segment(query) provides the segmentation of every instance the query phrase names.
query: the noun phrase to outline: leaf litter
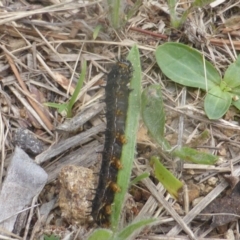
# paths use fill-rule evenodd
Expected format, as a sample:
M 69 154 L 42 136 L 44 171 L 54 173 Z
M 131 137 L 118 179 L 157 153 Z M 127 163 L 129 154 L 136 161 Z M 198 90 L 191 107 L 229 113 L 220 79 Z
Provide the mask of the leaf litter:
M 22 222 L 17 219 L 15 225 L 24 231 L 4 231 L 10 238 L 27 239 L 42 239 L 44 234 L 59 234 L 61 239 L 70 234 L 74 239 L 83 239 L 89 230 L 88 223 L 73 226 L 67 221 L 69 216 L 63 218 L 58 202 L 53 203 L 59 195 L 58 175 L 62 167 L 70 165 L 82 166 L 98 172 L 99 155 L 96 153 L 102 150 L 102 132 L 104 128 L 104 117 L 96 106 L 105 93 L 100 86 L 104 83 L 104 73 L 108 71 L 116 58 L 126 54 L 132 45 L 136 43 L 140 50 L 143 73 L 142 87 L 156 83 L 161 84 L 166 112 L 166 123 L 165 136 L 173 146 L 177 144 L 194 143 L 196 148 L 221 156 L 219 165 L 212 166 L 184 163 L 182 173 L 178 172 L 174 161 L 166 154 L 160 152 L 155 143 L 149 138 L 138 143 L 138 153 L 133 171 L 133 177 L 141 174 L 143 170 L 152 172 L 148 162 L 150 154 L 157 151 L 163 160 L 163 164 L 169 168 L 187 184 L 197 184 L 201 193 L 196 205 L 190 203 L 186 207 L 173 201 L 160 184 L 156 185 L 153 177 L 143 181 L 136 186 L 143 194 L 148 191 L 148 200 L 142 197 L 133 199 L 137 203 L 126 211 L 125 222 L 130 218 L 135 220 L 153 216 L 159 220 L 157 226 L 146 228 L 142 233 L 137 233 L 132 238 L 151 239 L 185 239 L 189 236 L 194 239 L 222 239 L 227 236 L 228 230 L 233 229 L 236 236 L 239 234 L 237 224 L 231 219 L 232 223 L 227 225 L 225 231 L 220 233 L 215 227 L 224 220 L 218 215 L 213 217 L 213 222 L 199 219 L 203 210 L 208 212 L 237 214 L 238 192 L 236 187 L 229 196 L 226 191 L 228 185 L 221 175 L 227 172 L 235 176 L 239 176 L 239 113 L 232 108 L 221 120 L 209 121 L 203 111 L 203 92 L 187 88 L 187 95 L 182 90 L 182 86 L 174 84 L 164 77 L 155 64 L 154 53 L 157 46 L 167 41 L 179 41 L 194 46 L 216 67 L 219 73 L 223 74 L 227 68 L 237 57 L 237 52 L 240 48 L 239 37 L 239 23 L 236 14 L 239 9 L 239 3 L 235 1 L 213 1 L 203 7 L 193 8 L 188 15 L 182 27 L 177 30 L 172 29 L 170 23 L 170 15 L 166 1 L 143 1 L 136 14 L 130 18 L 127 25 L 116 35 L 109 25 L 102 1 L 83 2 L 77 1 L 44 1 L 44 4 L 35 1 L 1 2 L 0 30 L 1 34 L 0 50 L 0 116 L 1 180 L 5 179 L 2 188 L 1 195 L 9 177 L 7 169 L 10 157 L 15 148 L 13 137 L 17 129 L 30 130 L 34 136 L 30 142 L 41 141 L 40 145 L 47 147 L 34 159 L 48 174 L 47 183 L 41 193 L 32 193 L 31 197 L 38 195 L 31 204 L 25 197 L 24 206 L 17 200 L 22 209 L 15 210 L 14 214 L 21 210 L 29 211 L 28 221 Z M 81 70 L 81 63 L 86 59 L 88 66 L 87 76 L 74 108 L 74 115 L 78 117 L 67 125 L 65 118 L 52 109 L 44 106 L 45 102 L 63 103 L 67 101 L 74 90 Z M 176 4 L 175 9 L 179 17 L 190 8 L 190 3 L 186 1 Z M 196 147 L 196 141 L 204 131 L 208 131 L 210 136 Z M 221 202 L 224 209 L 211 207 L 205 208 L 211 202 L 216 205 Z M 93 39 L 94 31 L 99 25 L 103 26 L 95 40 Z M 214 184 L 210 185 L 208 180 L 211 176 L 215 178 Z M 38 210 L 44 214 L 43 218 L 38 214 Z M 219 194 L 221 200 L 214 200 Z M 44 212 L 41 208 L 48 205 Z M 6 207 L 7 200 L 1 206 Z M 25 169 L 24 176 L 29 174 Z
M 229 178 L 228 176 L 227 180 L 232 182 L 229 183 L 235 185 L 232 190 L 230 194 L 224 197 L 215 199 L 213 202 L 206 207 L 202 213 L 213 213 L 213 217 L 211 225 L 211 227 L 219 227 L 224 225 L 230 222 L 232 222 L 238 219 L 240 215 L 240 183 L 238 178 L 234 177 Z

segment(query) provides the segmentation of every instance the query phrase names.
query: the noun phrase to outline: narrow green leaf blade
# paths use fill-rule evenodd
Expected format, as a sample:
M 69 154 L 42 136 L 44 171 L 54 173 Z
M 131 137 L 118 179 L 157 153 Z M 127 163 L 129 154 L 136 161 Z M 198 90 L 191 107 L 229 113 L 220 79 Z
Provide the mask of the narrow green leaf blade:
M 126 227 L 120 232 L 116 235 L 116 240 L 125 240 L 129 239 L 129 238 L 136 230 L 140 230 L 141 228 L 145 227 L 150 224 L 154 223 L 157 220 L 153 219 L 143 219 L 145 220 L 141 220 L 137 222 L 134 222 L 130 224 Z
M 208 60 L 203 61 L 203 56 L 198 51 L 183 44 L 177 43 L 165 43 L 157 48 L 156 53 L 156 57 L 158 65 L 166 76 L 173 81 L 180 84 L 191 87 L 200 88 L 206 90 L 213 88 L 215 85 L 219 85 L 221 81 L 221 78 L 218 72 L 211 63 L 207 61 Z M 206 79 L 205 76 L 205 69 L 206 71 Z
M 150 175 L 150 173 L 149 172 L 145 172 L 135 178 L 131 181 L 130 185 L 132 185 L 136 184 L 142 180 L 149 177 Z
M 114 201 L 112 205 L 111 223 L 111 227 L 114 232 L 118 231 L 119 220 L 121 215 L 122 205 L 123 207 L 125 195 L 128 189 L 132 168 L 134 158 L 135 154 L 136 140 L 138 125 L 140 111 L 141 91 L 141 68 L 139 52 L 137 46 L 133 46 L 128 55 L 127 59 L 131 61 L 134 70 L 132 79 L 130 85 L 130 89 L 132 89 L 129 99 L 129 105 L 127 114 L 125 134 L 127 141 L 124 145 L 122 150 L 121 161 L 123 168 L 119 171 L 117 181 L 117 185 L 120 187 L 121 191 L 115 194 Z
M 195 0 L 192 4 L 192 6 L 197 7 L 203 7 L 208 4 L 209 4 L 214 1 L 216 0 Z
M 150 134 L 160 145 L 164 150 L 168 150 L 171 148 L 170 147 L 169 143 L 165 140 L 164 136 L 165 118 L 165 114 L 163 102 L 161 89 L 160 85 L 151 85 L 151 86 L 145 89 L 142 94 L 141 99 L 141 107 L 142 119 Z
M 75 89 L 69 101 L 69 105 L 68 112 L 67 116 L 70 117 L 72 116 L 72 108 L 77 99 L 78 96 L 83 85 L 84 80 L 86 75 L 87 65 L 86 61 L 84 59 L 83 64 L 82 71 L 81 73 Z
M 49 107 L 56 108 L 60 114 L 65 115 L 67 114 L 69 106 L 69 103 L 65 103 L 59 104 L 57 103 L 47 102 L 45 103 L 44 104 L 44 105 Z
M 93 39 L 95 40 L 97 38 L 100 31 L 102 27 L 102 25 L 97 25 L 94 30 L 93 33 Z
M 229 65 L 229 66 L 225 73 L 224 77 L 223 81 L 224 80 L 229 88 L 235 88 L 240 86 L 240 55 L 239 55 L 236 61 Z
M 155 176 L 162 184 L 166 189 L 173 197 L 177 199 L 179 190 L 181 189 L 183 185 L 181 181 L 180 181 L 169 171 L 161 164 L 158 157 L 152 157 L 151 160 L 150 160 L 154 170 L 154 174 Z
M 177 15 L 178 15 L 176 11 L 176 8 L 177 0 L 169 0 L 167 1 L 169 9 L 169 10 L 171 21 L 171 26 L 174 28 L 178 28 L 181 22 Z
M 174 151 L 174 155 L 180 158 L 185 161 L 198 164 L 204 164 L 211 165 L 215 164 L 218 159 L 218 156 L 214 156 L 214 155 L 203 152 L 198 151 L 194 149 L 188 147 L 184 147 L 180 149 Z
M 208 92 L 204 101 L 204 108 L 207 115 L 209 119 L 218 119 L 220 118 L 226 113 L 230 106 L 232 101 L 231 95 L 229 92 L 225 92 L 221 90 L 219 86 L 216 86 L 213 88 Z
M 88 238 L 88 240 L 113 240 L 112 235 L 113 237 L 113 235 L 112 231 L 111 231 L 107 229 L 98 229 L 92 233 Z

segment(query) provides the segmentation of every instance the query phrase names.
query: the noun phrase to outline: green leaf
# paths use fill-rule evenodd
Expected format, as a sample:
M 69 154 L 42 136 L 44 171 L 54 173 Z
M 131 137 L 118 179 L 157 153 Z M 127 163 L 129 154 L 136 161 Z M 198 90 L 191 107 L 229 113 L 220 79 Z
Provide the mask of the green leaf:
M 71 97 L 69 101 L 69 102 L 61 104 L 53 103 L 50 102 L 44 103 L 44 105 L 58 109 L 58 112 L 64 115 L 66 114 L 69 119 L 72 115 L 72 108 L 75 102 L 76 101 L 81 89 L 85 78 L 87 66 L 86 63 L 86 61 L 84 61 L 83 64 L 82 72 L 81 73 L 75 89 L 72 96 Z
M 144 219 L 146 220 L 141 220 L 137 222 L 134 222 L 130 224 L 122 230 L 122 231 L 117 234 L 116 235 L 116 240 L 125 240 L 129 239 L 129 237 L 135 232 L 133 231 L 140 230 L 142 228 L 146 227 L 146 226 L 155 222 L 157 220 L 153 219 Z
M 177 43 L 165 43 L 157 48 L 156 53 L 156 57 L 158 65 L 166 76 L 175 82 L 183 85 L 191 87 L 200 88 L 204 90 L 208 90 L 212 88 L 216 85 L 219 85 L 221 81 L 221 78 L 218 72 L 211 63 L 206 60 L 204 61 L 203 56 L 198 51 L 183 44 Z M 206 78 L 205 75 L 205 69 L 206 71 Z
M 121 0 L 109 0 L 107 1 L 108 5 L 108 11 L 111 25 L 116 29 L 119 28 L 122 24 L 125 16 L 124 11 L 121 7 Z
M 88 240 L 113 240 L 112 235 L 113 237 L 113 232 L 107 229 L 98 229 L 92 233 L 88 238 Z
M 63 115 L 67 115 L 68 109 L 68 103 L 59 104 L 57 103 L 48 102 L 44 103 L 44 105 L 49 107 L 56 108 L 59 113 Z
M 170 147 L 169 143 L 165 140 L 164 136 L 165 118 L 165 114 L 163 102 L 161 89 L 160 85 L 151 85 L 151 86 L 145 89 L 142 94 L 141 99 L 141 107 L 142 119 L 150 134 L 160 145 L 164 150 L 168 150 L 171 148 Z
M 234 63 L 230 64 L 228 68 L 225 73 L 224 77 L 223 81 L 224 80 L 229 88 L 235 88 L 240 86 L 240 54 L 237 59 Z
M 83 62 L 82 72 L 81 73 L 75 89 L 69 101 L 69 103 L 67 117 L 72 117 L 72 108 L 77 99 L 78 96 L 83 85 L 83 84 L 86 74 L 87 65 L 85 59 Z
M 216 86 L 213 88 L 208 92 L 204 101 L 204 108 L 207 115 L 209 119 L 218 119 L 220 118 L 226 113 L 230 106 L 232 101 L 232 97 L 230 93 L 222 91 L 219 86 Z
M 93 33 L 93 39 L 95 40 L 97 38 L 100 31 L 102 27 L 101 25 L 97 25 L 94 30 Z
M 234 95 L 240 96 L 240 86 L 236 86 L 238 87 L 235 87 L 231 89 L 231 93 Z
M 191 4 L 195 7 L 203 7 L 208 4 L 209 4 L 214 1 L 216 0 L 196 0 Z
M 149 172 L 145 172 L 135 178 L 131 181 L 130 185 L 132 185 L 136 184 L 142 180 L 149 177 L 150 175 L 150 173 Z
M 49 237 L 45 235 L 44 236 L 44 240 L 60 240 L 60 238 L 54 235 L 52 235 Z
M 220 84 L 220 87 L 221 91 L 230 92 L 232 90 L 223 79 Z
M 194 163 L 199 164 L 204 164 L 211 165 L 215 164 L 218 159 L 218 156 L 214 156 L 214 155 L 198 151 L 194 149 L 186 147 L 184 147 L 182 148 L 174 151 L 174 155 L 182 159 L 183 160 Z
M 182 182 L 180 181 L 169 171 L 160 163 L 159 158 L 154 156 L 153 158 L 152 156 L 150 161 L 152 166 L 153 166 L 154 172 L 155 177 L 159 180 L 166 189 L 173 197 L 177 199 L 178 197 L 178 192 L 183 186 Z
M 232 105 L 233 105 L 238 109 L 240 110 L 240 99 L 239 99 L 235 101 L 232 101 Z M 239 98 L 239 97 L 238 96 L 238 98 Z
M 140 105 L 141 97 L 140 99 L 141 89 L 141 66 L 139 52 L 137 46 L 134 46 L 131 50 L 129 54 L 127 59 L 131 61 L 134 70 L 133 73 L 133 77 L 130 84 L 130 89 L 132 89 L 129 98 L 128 110 L 127 114 L 125 135 L 128 142 L 123 146 L 121 158 L 121 162 L 124 168 L 119 171 L 117 181 L 117 185 L 120 187 L 121 191 L 115 194 L 114 198 L 114 202 L 112 205 L 111 223 L 111 227 L 115 233 L 117 232 L 122 209 L 124 202 L 125 195 L 128 189 L 132 169 L 133 161 L 135 156 L 136 138 L 137 134 L 139 117 L 140 109 Z
M 167 2 L 168 4 L 170 16 L 171 22 L 171 26 L 174 28 L 178 28 L 180 26 L 180 22 L 181 22 L 177 15 L 176 8 L 177 0 L 168 0 Z

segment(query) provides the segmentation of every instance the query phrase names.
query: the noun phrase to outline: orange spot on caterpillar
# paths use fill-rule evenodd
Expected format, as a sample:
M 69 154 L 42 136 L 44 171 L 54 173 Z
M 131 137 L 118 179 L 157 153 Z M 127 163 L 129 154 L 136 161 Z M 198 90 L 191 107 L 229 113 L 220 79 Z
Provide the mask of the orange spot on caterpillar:
M 122 144 L 126 144 L 127 142 L 127 140 L 125 136 L 124 135 L 120 135 L 118 139 L 119 139 L 119 140 Z
M 123 112 L 119 109 L 118 108 L 115 112 L 115 115 L 118 116 L 122 116 L 123 114 Z
M 123 168 L 122 164 L 121 163 L 120 159 L 119 159 L 114 156 L 113 156 L 111 160 L 111 163 L 119 170 Z
M 112 205 L 106 205 L 104 208 L 106 214 L 109 215 L 110 215 L 112 211 L 111 206 Z
M 112 190 L 112 191 L 116 193 L 116 192 L 120 192 L 121 190 L 121 189 L 116 183 L 112 182 L 109 184 L 109 186 Z

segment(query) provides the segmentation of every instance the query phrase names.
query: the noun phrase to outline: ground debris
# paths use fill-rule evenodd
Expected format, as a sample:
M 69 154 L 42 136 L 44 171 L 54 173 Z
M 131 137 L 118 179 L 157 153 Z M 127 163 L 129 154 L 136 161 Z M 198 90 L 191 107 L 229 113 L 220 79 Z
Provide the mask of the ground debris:
M 41 167 L 34 163 L 32 159 L 22 150 L 16 146 L 15 152 L 13 153 L 6 177 L 0 195 L 0 227 L 4 228 L 9 231 L 12 231 L 17 217 L 17 213 L 25 207 L 31 203 L 33 197 L 40 193 L 44 186 L 47 181 L 47 175 L 45 171 Z
M 217 227 L 221 226 L 238 219 L 240 214 L 240 182 L 238 182 L 233 189 L 230 195 L 224 197 L 215 199 L 212 203 L 207 206 L 202 213 L 210 213 L 217 214 L 213 216 L 213 217 L 211 225 L 213 227 Z
M 59 177 L 60 184 L 59 203 L 62 213 L 62 217 L 72 224 L 77 225 L 81 223 L 85 223 L 87 218 L 89 217 L 89 213 L 91 209 L 91 200 L 93 197 L 93 193 L 92 189 L 94 188 L 93 174 L 92 170 L 82 167 L 78 167 L 73 165 L 69 165 L 62 168 Z

